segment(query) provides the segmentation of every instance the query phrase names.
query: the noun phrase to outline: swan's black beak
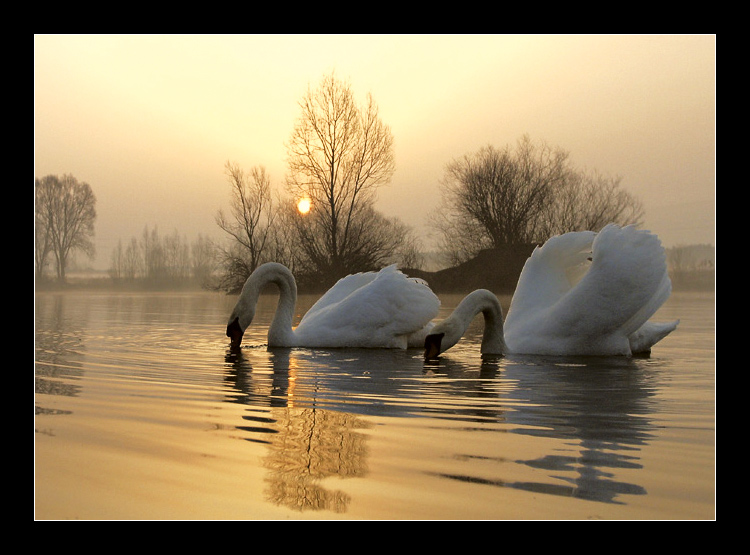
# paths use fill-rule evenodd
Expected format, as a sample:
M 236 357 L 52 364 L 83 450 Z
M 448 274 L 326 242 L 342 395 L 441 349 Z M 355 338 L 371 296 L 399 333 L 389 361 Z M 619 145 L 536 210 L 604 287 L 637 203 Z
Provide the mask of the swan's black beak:
M 440 333 L 438 334 L 430 334 L 425 337 L 425 351 L 424 356 L 425 360 L 429 360 L 437 358 L 441 351 L 441 343 L 445 333 Z
M 233 349 L 239 348 L 242 340 L 243 335 L 243 331 L 240 326 L 237 318 L 235 318 L 227 327 L 226 335 L 231 339 L 230 346 Z

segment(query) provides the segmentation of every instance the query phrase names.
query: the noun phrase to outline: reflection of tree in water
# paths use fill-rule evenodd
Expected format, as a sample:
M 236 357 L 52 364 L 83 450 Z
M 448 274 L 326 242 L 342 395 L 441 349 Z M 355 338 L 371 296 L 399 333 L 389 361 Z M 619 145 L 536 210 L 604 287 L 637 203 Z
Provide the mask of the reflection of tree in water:
M 84 324 L 71 317 L 66 310 L 66 295 L 49 295 L 38 299 L 36 308 L 35 359 L 35 394 L 40 395 L 66 396 L 73 397 L 80 394 L 80 386 L 69 381 L 81 379 L 83 372 L 81 360 L 83 356 L 81 352 L 84 348 L 81 330 Z M 46 408 L 39 404 L 43 398 L 36 397 L 35 414 L 69 414 L 70 411 Z
M 259 406 L 268 405 L 268 411 L 261 416 L 246 414 L 242 419 L 252 422 L 252 426 L 237 427 L 254 435 L 261 434 L 264 439 L 259 441 L 268 445 L 268 453 L 263 462 L 268 471 L 266 494 L 269 501 L 298 510 L 330 510 L 338 513 L 345 512 L 351 499 L 345 492 L 324 488 L 321 482 L 327 478 L 342 478 L 363 477 L 367 472 L 367 457 L 366 436 L 355 431 L 369 426 L 361 418 L 349 413 L 322 409 L 314 406 L 315 387 L 307 383 L 301 386 L 297 359 L 289 356 L 290 350 L 276 350 L 271 356 L 272 371 L 254 370 L 249 360 L 240 353 L 230 353 L 227 358 L 228 368 L 227 380 L 231 382 L 235 391 L 231 397 L 233 401 L 255 408 L 252 412 L 256 413 Z
M 365 426 L 361 420 L 350 414 L 310 408 L 288 408 L 273 410 L 278 417 L 274 426 L 278 430 L 269 445 L 269 453 L 263 463 L 270 471 L 266 479 L 268 486 L 266 493 L 270 501 L 299 510 L 329 510 L 340 513 L 345 511 L 350 499 L 343 491 L 325 489 L 319 482 L 328 477 L 348 478 L 365 476 L 367 472 L 365 435 L 354 431 Z

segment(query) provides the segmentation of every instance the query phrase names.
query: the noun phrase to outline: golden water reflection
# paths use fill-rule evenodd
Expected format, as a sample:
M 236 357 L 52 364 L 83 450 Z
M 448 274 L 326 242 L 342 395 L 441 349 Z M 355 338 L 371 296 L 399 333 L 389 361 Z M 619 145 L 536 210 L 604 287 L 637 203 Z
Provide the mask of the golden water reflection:
M 237 426 L 241 430 L 262 434 L 269 450 L 262 463 L 268 471 L 266 478 L 267 487 L 265 492 L 268 501 L 300 511 L 311 510 L 325 510 L 341 513 L 345 512 L 351 500 L 349 495 L 338 489 L 325 487 L 322 482 L 329 478 L 343 479 L 364 477 L 367 473 L 367 454 L 366 435 L 358 431 L 370 427 L 367 422 L 353 414 L 310 406 L 308 393 L 297 391 L 300 370 L 299 359 L 288 350 L 279 350 L 271 353 L 272 367 L 271 377 L 261 372 L 262 379 L 252 379 L 252 371 L 239 350 L 231 353 L 226 357 L 230 367 L 229 378 L 235 388 L 243 393 L 237 400 L 242 403 L 247 395 L 256 401 L 260 395 L 267 399 L 270 406 L 267 414 L 243 416 L 245 420 L 252 422 L 253 426 Z
M 324 487 L 321 482 L 327 478 L 353 478 L 364 477 L 367 473 L 367 453 L 366 436 L 356 430 L 366 426 L 361 419 L 349 414 L 313 408 L 298 408 L 290 407 L 286 409 L 274 409 L 275 425 L 278 433 L 274 435 L 263 463 L 268 470 L 266 495 L 269 501 L 298 510 L 328 510 L 338 513 L 345 512 L 351 497 L 342 491 Z

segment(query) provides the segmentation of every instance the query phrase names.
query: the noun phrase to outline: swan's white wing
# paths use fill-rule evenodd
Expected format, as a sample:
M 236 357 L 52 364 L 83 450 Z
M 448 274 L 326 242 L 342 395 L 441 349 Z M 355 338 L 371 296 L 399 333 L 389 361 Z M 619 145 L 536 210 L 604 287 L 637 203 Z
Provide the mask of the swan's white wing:
M 516 322 L 520 325 L 520 320 L 526 320 L 542 311 L 546 311 L 568 293 L 586 272 L 590 264 L 592 245 L 597 233 L 590 231 L 572 232 L 550 238 L 545 244 L 535 249 L 525 264 L 518 281 L 510 306 L 505 325 L 512 327 Z
M 671 294 L 671 282 L 668 276 L 665 251 L 658 237 L 645 230 L 638 230 L 632 226 L 622 227 L 610 224 L 600 232 L 594 242 L 593 260 L 591 269 L 578 285 L 582 285 L 580 295 L 571 295 L 573 302 L 587 301 L 592 310 L 598 313 L 598 322 L 591 322 L 592 327 L 604 321 L 610 326 L 619 330 L 628 336 L 643 326 Z
M 557 279 L 544 282 L 544 278 L 538 278 L 548 289 L 540 292 L 540 297 L 549 303 L 545 308 L 531 301 L 519 304 L 534 307 L 528 312 L 518 313 L 512 323 L 506 321 L 506 339 L 512 351 L 557 354 L 631 354 L 628 337 L 642 327 L 667 298 L 672 288 L 667 273 L 665 252 L 657 236 L 630 226 L 622 228 L 608 224 L 593 240 L 590 269 L 578 283 L 562 294 L 561 269 L 557 270 Z M 558 290 L 550 291 L 557 284 Z M 527 290 L 524 295 L 535 293 Z
M 363 273 L 352 274 L 340 279 L 322 296 L 318 299 L 302 318 L 300 325 L 308 318 L 315 314 L 316 312 L 339 302 L 356 290 L 372 282 L 378 274 L 378 272 L 361 272 Z
M 349 294 L 335 302 L 326 304 L 305 317 L 295 331 L 302 344 L 307 346 L 374 347 L 406 347 L 407 336 L 421 330 L 438 314 L 440 301 L 424 282 L 410 278 L 392 266 L 379 271 L 372 280 L 358 288 L 354 288 Z

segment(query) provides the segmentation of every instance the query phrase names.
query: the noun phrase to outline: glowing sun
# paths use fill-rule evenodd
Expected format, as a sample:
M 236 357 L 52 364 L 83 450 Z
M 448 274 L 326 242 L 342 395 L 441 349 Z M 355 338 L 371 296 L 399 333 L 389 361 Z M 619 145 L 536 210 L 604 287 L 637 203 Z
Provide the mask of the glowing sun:
M 311 200 L 308 198 L 301 198 L 297 204 L 297 208 L 300 214 L 305 215 L 310 211 L 311 207 Z

